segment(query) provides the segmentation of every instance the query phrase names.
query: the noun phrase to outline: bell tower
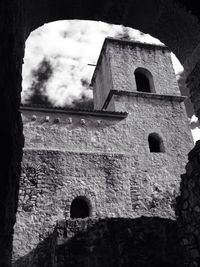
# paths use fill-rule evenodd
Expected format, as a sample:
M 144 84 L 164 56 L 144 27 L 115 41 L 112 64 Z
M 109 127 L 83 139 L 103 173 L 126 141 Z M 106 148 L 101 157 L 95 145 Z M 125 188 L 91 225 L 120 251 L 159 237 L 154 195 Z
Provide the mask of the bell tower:
M 166 46 L 149 44 L 110 38 L 106 38 L 103 45 L 92 80 L 94 95 L 94 105 L 95 109 L 115 112 L 127 112 L 127 117 L 122 126 L 121 130 L 123 134 L 122 143 L 125 149 L 127 138 L 129 144 L 128 153 L 131 157 L 134 167 L 130 169 L 130 192 L 133 212 L 137 214 L 149 214 L 159 216 L 173 217 L 175 200 L 179 193 L 180 175 L 185 172 L 184 167 L 187 161 L 187 154 L 193 146 L 193 142 L 189 126 L 184 104 L 185 97 L 180 95 L 180 91 L 176 79 L 171 59 L 170 51 Z
M 180 96 L 180 92 L 177 83 L 171 60 L 170 50 L 166 46 L 143 43 L 111 38 L 110 37 L 105 39 L 97 64 L 92 80 L 92 84 L 94 89 L 94 106 L 97 110 L 101 109 L 110 110 L 114 109 L 112 95 L 118 94 L 124 92 L 125 94 L 132 93 L 150 93 L 152 97 L 160 95 L 161 96 L 167 95 L 174 96 Z

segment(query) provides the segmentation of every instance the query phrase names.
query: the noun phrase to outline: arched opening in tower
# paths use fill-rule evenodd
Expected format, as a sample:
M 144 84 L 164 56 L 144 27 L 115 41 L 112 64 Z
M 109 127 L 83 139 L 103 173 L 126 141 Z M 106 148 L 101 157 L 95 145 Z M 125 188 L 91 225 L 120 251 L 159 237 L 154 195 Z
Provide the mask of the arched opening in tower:
M 89 207 L 87 201 L 83 198 L 78 197 L 74 199 L 71 204 L 70 209 L 70 218 L 74 219 L 77 218 L 86 218 L 90 216 L 90 212 Z
M 144 92 L 146 92 L 150 93 L 151 91 L 150 84 L 149 80 L 147 76 L 141 72 L 136 70 L 135 73 L 135 77 L 136 81 L 137 91 Z
M 154 152 L 158 153 L 160 152 L 164 152 L 164 148 L 163 143 L 159 135 L 155 133 L 151 133 L 153 134 L 150 134 L 148 138 L 149 148 L 150 152 Z

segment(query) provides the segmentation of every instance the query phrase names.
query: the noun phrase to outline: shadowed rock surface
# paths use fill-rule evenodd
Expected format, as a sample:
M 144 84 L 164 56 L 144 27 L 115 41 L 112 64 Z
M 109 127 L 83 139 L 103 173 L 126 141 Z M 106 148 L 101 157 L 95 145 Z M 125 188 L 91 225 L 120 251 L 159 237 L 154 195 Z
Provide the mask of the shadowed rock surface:
M 16 267 L 31 267 L 35 266 L 40 267 L 66 267 L 98 267 L 102 266 L 107 267 L 127 267 L 131 266 L 138 267 L 178 267 L 181 262 L 179 255 L 179 247 L 177 237 L 177 225 L 175 221 L 159 218 L 142 217 L 135 219 L 116 218 L 110 219 L 82 219 L 62 221 L 58 222 L 54 231 L 47 239 L 37 246 L 37 248 L 24 257 L 20 258 L 14 265 Z

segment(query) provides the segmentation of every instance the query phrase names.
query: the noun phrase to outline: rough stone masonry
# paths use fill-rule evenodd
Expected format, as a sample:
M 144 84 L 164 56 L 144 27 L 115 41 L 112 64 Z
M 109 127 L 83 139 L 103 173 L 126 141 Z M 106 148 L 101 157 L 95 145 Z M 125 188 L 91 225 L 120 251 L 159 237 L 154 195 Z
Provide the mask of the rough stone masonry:
M 23 142 L 21 116 L 19 112 L 21 84 L 21 68 L 23 61 L 23 57 L 25 40 L 32 31 L 43 24 L 61 19 L 81 19 L 98 20 L 110 23 L 120 24 L 141 30 L 143 32 L 148 33 L 164 42 L 175 53 L 183 65 L 185 70 L 182 76 L 183 80 L 192 74 L 193 78 L 190 84 L 192 91 L 192 101 L 195 109 L 195 113 L 199 116 L 199 102 L 197 98 L 199 89 L 199 74 L 198 69 L 200 58 L 200 20 L 198 2 L 182 0 L 171 0 L 167 1 L 159 0 L 145 0 L 139 1 L 135 0 L 131 1 L 109 0 L 94 1 L 90 0 L 77 0 L 71 1 L 61 0 L 57 1 L 51 0 L 0 0 L 0 19 L 1 23 L 0 32 L 1 39 L 0 50 L 0 58 L 1 62 L 0 75 L 0 84 L 1 106 L 0 118 L 1 126 L 1 136 L 0 140 L 1 144 L 0 193 L 0 266 L 11 266 L 11 257 L 13 228 L 15 221 L 15 214 L 17 207 Z M 190 260 L 190 266 L 196 266 L 196 263 Z M 198 241 L 194 238 L 195 247 L 198 247 Z M 186 226 L 182 216 L 181 218 L 183 225 Z M 196 195 L 197 200 L 200 198 Z M 198 153 L 196 155 L 198 161 Z
M 58 220 L 70 220 L 70 213 L 73 200 L 77 198 L 84 200 L 88 204 L 89 213 L 88 217 L 95 220 L 99 219 L 116 218 L 133 219 L 142 216 L 164 218 L 175 221 L 175 203 L 179 190 L 180 178 L 187 160 L 186 156 L 193 144 L 183 103 L 184 98 L 180 94 L 173 69 L 169 51 L 166 47 L 121 40 L 106 38 L 92 80 L 93 85 L 95 110 L 90 111 L 32 106 L 21 106 L 24 126 L 25 144 L 19 195 L 19 203 L 15 228 L 13 261 L 18 263 L 32 254 L 36 247 L 52 234 Z

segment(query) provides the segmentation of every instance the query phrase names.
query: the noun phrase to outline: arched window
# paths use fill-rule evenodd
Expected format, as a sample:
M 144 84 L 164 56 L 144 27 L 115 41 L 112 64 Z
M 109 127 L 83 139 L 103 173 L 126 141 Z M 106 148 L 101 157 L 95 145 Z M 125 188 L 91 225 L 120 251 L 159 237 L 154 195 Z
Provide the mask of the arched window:
M 76 197 L 72 202 L 70 208 L 70 216 L 72 219 L 77 218 L 85 218 L 90 216 L 90 210 L 87 200 L 83 197 Z
M 144 92 L 149 92 L 147 93 L 155 92 L 154 87 L 153 78 L 151 73 L 147 70 L 143 68 L 137 68 L 135 71 L 135 77 L 137 89 L 137 91 Z
M 148 140 L 150 152 L 155 152 L 159 153 L 160 152 L 164 152 L 164 147 L 163 142 L 159 135 L 156 133 L 151 133 L 148 138 Z

